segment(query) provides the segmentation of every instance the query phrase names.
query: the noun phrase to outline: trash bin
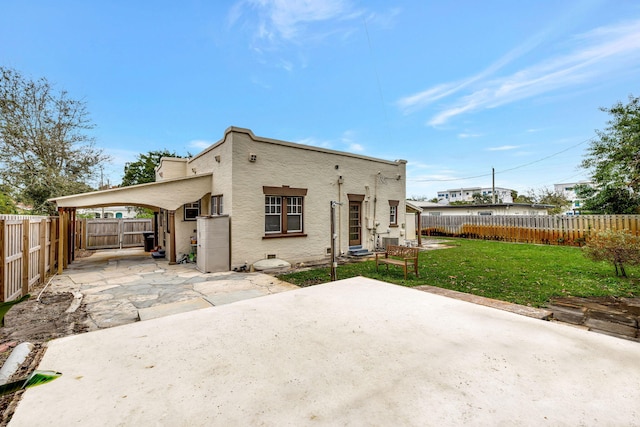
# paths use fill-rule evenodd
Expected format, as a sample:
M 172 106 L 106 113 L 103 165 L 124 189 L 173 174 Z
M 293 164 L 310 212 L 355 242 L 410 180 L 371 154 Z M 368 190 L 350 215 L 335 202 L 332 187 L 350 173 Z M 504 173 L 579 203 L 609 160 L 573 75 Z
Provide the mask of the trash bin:
M 143 232 L 144 242 L 144 248 L 145 252 L 150 252 L 153 250 L 154 246 L 154 233 L 152 232 Z

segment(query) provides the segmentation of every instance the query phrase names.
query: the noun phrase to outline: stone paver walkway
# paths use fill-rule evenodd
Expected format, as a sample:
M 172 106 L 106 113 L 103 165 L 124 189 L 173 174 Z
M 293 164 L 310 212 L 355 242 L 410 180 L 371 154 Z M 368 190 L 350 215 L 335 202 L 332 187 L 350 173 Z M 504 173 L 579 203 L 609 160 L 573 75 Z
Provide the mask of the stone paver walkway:
M 212 273 L 202 273 L 196 270 L 195 264 L 180 264 L 170 265 L 166 259 L 155 259 L 140 249 L 130 249 L 97 251 L 89 257 L 76 259 L 62 274 L 54 277 L 49 286 L 52 291 L 80 293 L 91 320 L 89 330 L 106 328 L 139 321 L 139 310 L 175 303 L 203 299 L 212 305 L 220 305 L 236 301 L 297 289 L 297 286 L 281 281 L 274 277 L 263 273 L 238 273 L 234 272 Z

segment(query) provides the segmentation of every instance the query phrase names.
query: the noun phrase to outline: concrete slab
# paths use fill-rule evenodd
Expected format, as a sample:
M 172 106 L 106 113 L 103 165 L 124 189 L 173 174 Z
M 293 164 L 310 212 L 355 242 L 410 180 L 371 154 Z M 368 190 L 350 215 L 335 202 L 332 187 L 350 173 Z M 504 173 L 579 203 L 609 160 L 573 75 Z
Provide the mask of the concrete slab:
M 63 371 L 63 376 L 52 383 L 26 390 L 10 425 L 14 427 L 40 425 L 214 425 L 297 425 L 524 425 L 638 425 L 640 421 L 640 344 L 411 289 L 362 278 L 355 278 L 64 338 L 51 341 L 39 368 Z
M 212 304 L 203 298 L 194 298 L 194 299 L 149 307 L 138 310 L 138 314 L 141 321 L 153 319 L 166 316 L 185 312 L 195 310 L 212 307 Z
M 264 291 L 253 289 L 244 290 L 233 292 L 221 293 L 205 297 L 210 302 L 215 306 L 223 305 L 224 304 L 228 304 L 239 301 L 263 296 L 268 294 Z

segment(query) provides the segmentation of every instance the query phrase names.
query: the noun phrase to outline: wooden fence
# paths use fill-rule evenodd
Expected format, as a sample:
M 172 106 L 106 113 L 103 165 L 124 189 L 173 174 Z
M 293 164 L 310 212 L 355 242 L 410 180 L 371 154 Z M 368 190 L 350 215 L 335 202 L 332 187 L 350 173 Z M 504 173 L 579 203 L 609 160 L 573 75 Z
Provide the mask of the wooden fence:
M 10 301 L 31 292 L 35 285 L 45 282 L 47 274 L 55 274 L 59 260 L 59 217 L 28 216 L 18 215 L 0 215 L 0 302 Z M 152 219 L 115 219 L 109 220 L 77 219 L 70 235 L 75 237 L 73 248 L 88 249 L 116 248 L 144 246 L 143 232 L 152 230 Z
M 58 217 L 48 217 L 12 215 L 0 215 L 0 295 L 1 301 L 9 301 L 20 297 L 30 292 L 34 285 L 44 282 L 48 271 L 52 275 L 57 267 L 58 253 Z
M 591 215 L 569 216 L 529 216 L 511 215 L 481 216 L 477 215 L 449 216 L 439 216 L 421 215 L 421 232 L 423 236 L 446 236 L 543 244 L 570 245 L 579 246 L 583 245 L 591 234 L 607 229 L 620 230 L 627 230 L 636 235 L 640 235 L 640 215 Z
M 88 219 L 79 220 L 79 229 L 76 234 L 77 238 L 84 239 L 86 246 L 80 245 L 77 247 L 86 247 L 86 249 L 96 249 L 119 248 L 144 246 L 144 232 L 149 232 L 153 230 L 152 219 Z

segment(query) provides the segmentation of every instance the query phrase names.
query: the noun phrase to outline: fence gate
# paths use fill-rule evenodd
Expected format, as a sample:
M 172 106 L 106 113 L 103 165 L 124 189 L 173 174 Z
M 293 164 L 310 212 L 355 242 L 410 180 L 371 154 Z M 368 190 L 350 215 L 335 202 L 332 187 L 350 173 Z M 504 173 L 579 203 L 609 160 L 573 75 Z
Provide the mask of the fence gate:
M 152 231 L 152 219 L 89 219 L 86 223 L 86 235 L 87 249 L 103 249 L 133 247 L 144 247 L 144 239 L 143 232 Z

